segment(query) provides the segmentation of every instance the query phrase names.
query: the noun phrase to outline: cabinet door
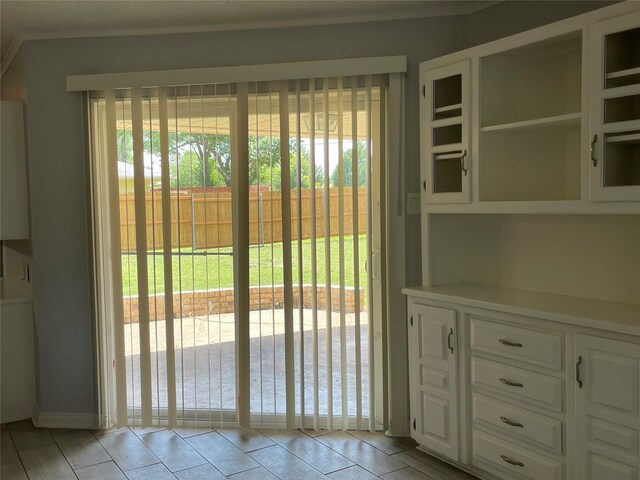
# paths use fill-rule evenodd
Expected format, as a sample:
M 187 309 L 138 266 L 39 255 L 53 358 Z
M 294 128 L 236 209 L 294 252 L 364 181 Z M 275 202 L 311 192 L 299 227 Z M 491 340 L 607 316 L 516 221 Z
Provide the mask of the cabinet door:
M 421 444 L 454 460 L 459 459 L 458 436 L 458 412 L 456 362 L 456 330 L 455 311 L 413 303 L 410 313 L 412 321 L 409 330 L 410 360 L 410 382 L 412 386 L 411 408 L 412 412 L 412 437 Z
M 576 460 L 577 478 L 587 480 L 615 479 L 620 480 L 640 479 L 640 345 L 581 335 L 576 335 L 576 436 L 577 456 Z
M 470 77 L 470 60 L 461 62 L 437 69 L 423 71 L 422 79 L 421 126 L 423 130 L 423 191 L 425 201 L 431 203 L 470 203 L 470 111 L 469 85 Z
M 25 163 L 25 147 L 23 105 L 18 102 L 7 102 L 3 101 L 0 106 L 1 122 L 0 167 L 0 240 L 25 239 L 29 237 L 27 214 L 28 209 L 27 200 L 27 187 Z
M 596 24 L 591 28 L 590 35 L 591 124 L 590 141 L 590 200 L 595 201 L 640 201 L 640 11 Z

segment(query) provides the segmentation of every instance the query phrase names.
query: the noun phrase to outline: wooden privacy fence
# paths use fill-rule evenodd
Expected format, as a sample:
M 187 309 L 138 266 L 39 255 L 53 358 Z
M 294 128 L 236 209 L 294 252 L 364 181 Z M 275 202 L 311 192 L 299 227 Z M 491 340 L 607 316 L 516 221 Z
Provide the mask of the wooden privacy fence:
M 232 204 L 231 195 L 227 190 L 171 193 L 171 232 L 172 248 L 189 247 L 200 249 L 232 246 Z M 264 192 L 251 191 L 249 195 L 249 231 L 251 244 L 282 242 L 282 201 L 281 192 Z M 162 211 L 161 192 L 154 190 L 146 194 L 146 224 L 147 248 L 151 250 L 161 249 L 163 244 L 162 227 Z M 135 251 L 136 241 L 134 194 L 120 194 L 120 217 L 121 247 L 122 251 Z M 338 235 L 340 222 L 339 208 L 340 190 L 336 188 L 329 188 L 330 236 Z M 311 192 L 308 188 L 301 191 L 302 239 L 311 238 Z M 353 235 L 353 195 L 352 188 L 344 188 L 344 235 Z M 367 223 L 366 187 L 357 188 L 358 205 L 358 234 L 366 233 Z M 315 193 L 316 203 L 316 236 L 324 238 L 323 190 L 317 189 Z M 291 190 L 291 225 L 292 239 L 298 239 L 298 190 Z

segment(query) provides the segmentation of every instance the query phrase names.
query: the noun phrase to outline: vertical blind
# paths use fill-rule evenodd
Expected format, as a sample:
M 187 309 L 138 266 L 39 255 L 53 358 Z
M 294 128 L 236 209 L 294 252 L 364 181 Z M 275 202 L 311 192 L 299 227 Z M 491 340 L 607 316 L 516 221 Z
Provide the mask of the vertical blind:
M 384 358 L 383 319 L 372 315 L 384 292 L 376 290 L 379 260 L 372 256 L 380 234 L 372 220 L 372 205 L 380 193 L 372 174 L 380 166 L 384 156 L 386 75 L 345 77 L 152 88 L 126 88 L 91 92 L 90 101 L 94 229 L 99 316 L 109 321 L 105 343 L 113 342 L 112 370 L 104 372 L 103 387 L 113 391 L 111 422 L 121 425 L 218 426 L 235 423 L 245 427 L 375 429 L 382 421 L 382 386 L 375 381 L 387 365 L 375 363 L 375 358 Z

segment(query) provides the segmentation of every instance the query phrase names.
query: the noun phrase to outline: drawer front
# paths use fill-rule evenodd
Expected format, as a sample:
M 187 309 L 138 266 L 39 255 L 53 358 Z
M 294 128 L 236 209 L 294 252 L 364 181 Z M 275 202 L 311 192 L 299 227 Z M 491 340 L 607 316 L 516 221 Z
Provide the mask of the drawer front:
M 472 382 L 474 386 L 489 387 L 510 394 L 519 399 L 530 401 L 555 411 L 561 412 L 563 407 L 562 396 L 562 383 L 561 379 L 483 359 L 472 358 Z
M 477 349 L 505 356 L 556 370 L 562 370 L 562 347 L 563 341 L 562 336 L 537 332 L 522 328 L 514 327 L 488 321 L 471 318 L 471 347 Z
M 563 463 L 548 457 L 508 443 L 498 438 L 474 429 L 473 438 L 473 456 L 474 464 L 485 469 L 486 465 L 495 466 L 533 480 L 561 480 L 564 476 L 564 467 Z M 504 478 L 511 478 L 508 473 L 502 473 L 494 472 Z
M 526 441 L 531 441 L 558 454 L 562 454 L 562 421 L 552 418 L 478 394 L 473 393 L 473 418 L 475 424 L 487 424 L 498 429 L 502 432 Z

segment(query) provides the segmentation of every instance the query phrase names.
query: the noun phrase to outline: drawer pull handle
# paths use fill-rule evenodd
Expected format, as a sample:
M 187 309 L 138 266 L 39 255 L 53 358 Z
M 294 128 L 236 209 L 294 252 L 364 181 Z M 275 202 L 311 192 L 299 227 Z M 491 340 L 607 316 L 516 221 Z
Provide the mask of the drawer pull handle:
M 447 338 L 447 342 L 448 348 L 452 354 L 453 352 L 454 354 L 454 350 L 451 342 L 453 333 L 454 333 L 453 328 L 451 328 Z
M 580 388 L 584 387 L 583 386 L 583 382 L 581 378 L 581 374 L 580 367 L 582 363 L 582 357 L 580 356 L 578 357 L 578 361 L 576 364 L 576 380 Z
M 525 386 L 523 384 L 519 382 L 515 382 L 504 378 L 499 378 L 500 382 L 506 385 L 514 387 L 519 387 L 521 388 Z
M 503 422 L 508 425 L 515 427 L 523 428 L 525 426 L 524 425 L 516 421 L 511 420 L 503 416 L 500 417 L 500 418 L 502 422 Z
M 468 173 L 468 169 L 465 166 L 465 158 L 467 155 L 467 150 L 464 150 L 464 151 L 460 158 L 461 164 L 461 169 L 464 173 L 464 174 L 466 177 Z
M 524 463 L 510 458 L 505 455 L 501 455 L 501 457 L 503 461 L 512 465 L 523 467 L 525 466 Z
M 499 341 L 501 344 L 512 347 L 523 347 L 523 344 L 521 343 L 508 340 L 500 338 Z

